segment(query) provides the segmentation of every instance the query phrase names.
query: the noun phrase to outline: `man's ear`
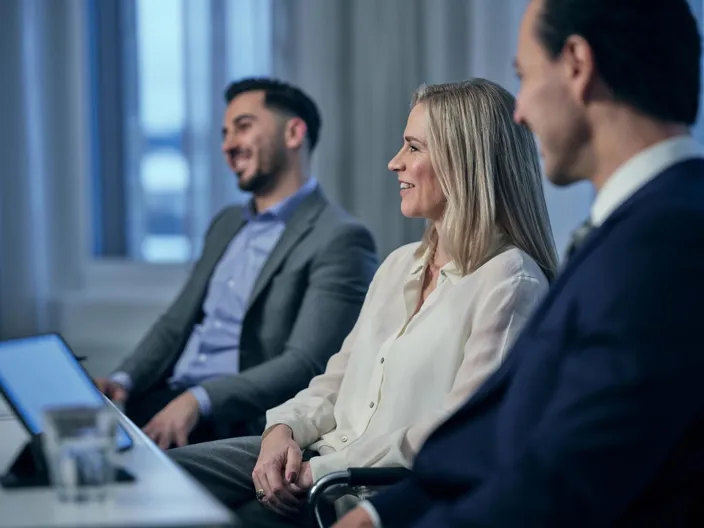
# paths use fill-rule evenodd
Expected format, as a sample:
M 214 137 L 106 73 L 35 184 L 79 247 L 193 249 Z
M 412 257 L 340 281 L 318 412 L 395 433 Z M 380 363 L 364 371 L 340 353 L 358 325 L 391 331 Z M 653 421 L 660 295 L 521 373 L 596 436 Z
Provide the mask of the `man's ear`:
M 287 148 L 294 150 L 301 148 L 305 143 L 307 132 L 307 126 L 304 120 L 299 117 L 292 117 L 286 121 L 284 132 L 284 138 Z
M 584 38 L 578 35 L 572 35 L 567 38 L 561 54 L 561 61 L 563 65 L 565 74 L 576 98 L 584 103 L 589 97 L 589 93 L 593 86 L 596 76 L 596 66 L 595 59 L 592 48 Z

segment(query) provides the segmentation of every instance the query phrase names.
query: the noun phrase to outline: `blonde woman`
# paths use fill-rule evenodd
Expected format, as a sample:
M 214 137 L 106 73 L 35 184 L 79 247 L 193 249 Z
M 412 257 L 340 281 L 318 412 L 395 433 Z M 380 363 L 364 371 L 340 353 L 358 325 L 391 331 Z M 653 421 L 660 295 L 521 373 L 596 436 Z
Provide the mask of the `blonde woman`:
M 491 82 L 479 79 L 466 82 L 422 87 L 415 94 L 400 150 L 388 167 L 398 177 L 403 215 L 428 219 L 428 229 L 422 241 L 399 248 L 388 257 L 374 277 L 357 323 L 338 353 L 331 358 L 324 373 L 312 380 L 308 388 L 287 402 L 267 413 L 267 429 L 261 438 L 241 438 L 191 446 L 171 452 L 174 458 L 239 515 L 246 526 L 284 526 L 295 523 L 305 492 L 320 476 L 349 467 L 409 466 L 425 438 L 494 372 L 555 274 L 557 262 L 544 198 L 537 150 L 531 133 L 512 122 L 514 99 L 506 90 Z

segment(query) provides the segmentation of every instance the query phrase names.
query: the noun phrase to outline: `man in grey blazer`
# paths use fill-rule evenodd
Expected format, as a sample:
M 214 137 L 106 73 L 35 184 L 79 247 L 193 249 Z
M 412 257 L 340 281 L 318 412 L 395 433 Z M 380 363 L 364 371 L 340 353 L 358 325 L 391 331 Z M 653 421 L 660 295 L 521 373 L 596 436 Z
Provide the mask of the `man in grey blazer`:
M 318 140 L 321 120 L 315 103 L 298 88 L 272 79 L 248 79 L 231 84 L 226 91 L 227 109 L 224 117 L 222 150 L 242 189 L 253 194 L 247 207 L 227 207 L 213 220 L 206 236 L 203 252 L 179 296 L 111 377 L 96 382 L 109 397 L 124 404 L 127 415 L 163 448 L 241 434 L 261 434 L 265 411 L 285 401 L 307 386 L 312 377 L 322 372 L 329 357 L 337 351 L 356 321 L 378 261 L 372 235 L 357 221 L 327 200 L 314 178 L 310 177 L 310 156 Z

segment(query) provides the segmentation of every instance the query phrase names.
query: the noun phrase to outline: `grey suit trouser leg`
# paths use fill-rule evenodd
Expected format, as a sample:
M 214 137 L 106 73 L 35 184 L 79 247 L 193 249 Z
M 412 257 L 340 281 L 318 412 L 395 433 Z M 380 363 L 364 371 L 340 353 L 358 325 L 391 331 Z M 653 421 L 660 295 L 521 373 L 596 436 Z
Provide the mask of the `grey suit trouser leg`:
M 298 526 L 305 522 L 305 514 L 299 519 L 290 519 L 280 516 L 264 507 L 256 500 L 254 487 L 251 475 L 256 464 L 261 445 L 261 437 L 242 437 L 192 445 L 167 451 L 170 457 L 192 475 L 218 499 L 235 512 L 244 527 L 273 528 Z

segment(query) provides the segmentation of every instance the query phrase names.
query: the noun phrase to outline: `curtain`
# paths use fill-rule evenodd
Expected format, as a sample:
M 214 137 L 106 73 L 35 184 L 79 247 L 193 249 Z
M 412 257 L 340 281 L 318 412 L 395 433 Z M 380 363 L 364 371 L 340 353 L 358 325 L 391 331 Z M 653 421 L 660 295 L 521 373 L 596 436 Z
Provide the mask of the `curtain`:
M 527 2 L 523 0 L 295 0 L 274 0 L 274 73 L 307 89 L 320 105 L 323 117 L 321 142 L 314 160 L 314 171 L 329 195 L 365 222 L 373 231 L 383 256 L 402 244 L 420 239 L 424 227 L 421 221 L 405 219 L 400 213 L 397 179 L 387 171 L 387 163 L 400 147 L 412 93 L 422 83 L 448 82 L 479 76 L 496 81 L 515 94 L 518 86 L 512 67 L 519 23 Z M 593 195 L 590 186 L 582 185 L 562 191 L 547 185 L 546 194 L 557 244 L 560 251 L 566 244 L 570 233 L 587 215 Z
M 421 82 L 436 83 L 480 76 L 496 81 L 515 93 L 518 87 L 512 68 L 518 25 L 527 0 L 266 0 L 211 0 L 213 14 L 212 63 L 204 66 L 191 57 L 190 76 L 206 76 L 211 90 L 190 91 L 192 120 L 209 125 L 213 130 L 187 145 L 199 160 L 199 173 L 211 178 L 205 197 L 196 207 L 208 219 L 226 200 L 235 199 L 233 179 L 223 166 L 217 138 L 222 109 L 222 87 L 234 77 L 263 69 L 303 87 L 317 100 L 323 115 L 322 137 L 314 159 L 314 172 L 330 196 L 372 228 L 383 256 L 404 243 L 420 239 L 424 222 L 405 219 L 400 212 L 397 180 L 385 167 L 401 145 L 411 95 Z M 86 281 L 94 214 L 91 210 L 90 183 L 95 164 L 91 151 L 91 103 L 94 99 L 87 77 L 89 32 L 86 26 L 87 0 L 1 0 L 0 5 L 0 66 L 4 75 L 0 107 L 0 339 L 56 329 L 56 302 L 67 291 L 81 290 Z M 586 183 L 561 190 L 546 184 L 546 196 L 558 249 L 565 248 L 570 231 L 588 215 L 594 192 Z M 136 272 L 125 279 L 109 281 L 120 292 L 145 291 L 150 282 Z M 272 24 L 260 33 L 235 24 L 244 5 L 255 16 Z M 112 319 L 93 325 L 96 333 L 109 335 L 109 328 L 132 328 L 136 338 L 142 331 L 133 324 Z M 249 42 L 246 29 L 260 41 L 266 38 L 267 60 L 253 47 L 244 58 L 240 42 Z M 189 34 L 208 33 L 209 22 L 190 16 Z M 702 0 L 691 0 L 695 13 L 702 18 Z M 162 298 L 169 299 L 178 285 L 174 280 Z M 189 10 L 202 0 L 188 0 Z M 701 138 L 703 129 L 698 124 L 694 133 Z
M 68 39 L 67 35 L 78 33 L 76 12 L 80 1 L 45 2 L 41 0 L 3 0 L 0 4 L 0 66 L 3 72 L 3 95 L 0 99 L 0 160 L 2 167 L 0 188 L 0 339 L 52 330 L 51 302 L 53 287 L 74 285 L 77 281 L 83 240 L 81 227 L 83 196 L 77 180 L 85 169 L 86 160 L 81 155 L 82 130 L 76 117 L 84 114 L 86 94 L 81 90 L 81 73 L 75 60 L 75 46 L 82 46 L 80 39 Z

